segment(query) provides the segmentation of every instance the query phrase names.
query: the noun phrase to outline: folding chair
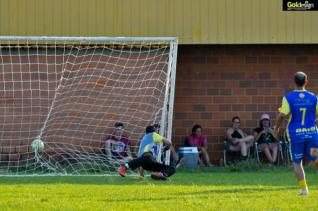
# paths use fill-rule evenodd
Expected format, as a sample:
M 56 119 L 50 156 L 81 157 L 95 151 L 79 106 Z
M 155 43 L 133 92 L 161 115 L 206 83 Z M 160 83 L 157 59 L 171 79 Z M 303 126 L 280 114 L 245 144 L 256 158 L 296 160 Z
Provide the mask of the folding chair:
M 291 144 L 288 139 L 287 136 L 287 135 L 285 131 L 283 138 L 282 149 L 285 160 L 284 158 L 284 165 L 288 166 L 290 165 L 292 161 L 291 148 Z
M 232 154 L 237 158 L 234 160 L 240 160 L 241 153 L 239 152 L 241 151 L 234 151 L 230 150 L 231 142 L 229 140 L 225 139 L 224 138 L 224 142 L 223 159 L 223 165 L 226 166 L 227 166 L 228 160 L 228 156 L 229 158 L 230 154 Z M 250 156 L 250 149 L 247 154 L 248 156 L 249 158 Z
M 284 161 L 284 157 L 282 147 L 282 143 L 283 143 L 282 141 L 278 141 L 278 146 L 277 159 L 277 163 L 278 165 L 282 162 Z M 264 152 L 260 150 L 257 142 L 255 142 L 254 145 L 254 157 L 259 163 L 260 161 L 259 154 Z

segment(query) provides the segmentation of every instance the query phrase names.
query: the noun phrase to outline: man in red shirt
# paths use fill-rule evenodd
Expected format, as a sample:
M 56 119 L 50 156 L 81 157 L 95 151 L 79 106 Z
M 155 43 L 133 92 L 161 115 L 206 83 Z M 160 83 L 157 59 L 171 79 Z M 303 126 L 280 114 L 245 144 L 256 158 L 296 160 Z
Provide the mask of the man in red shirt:
M 103 143 L 105 143 L 105 150 L 107 158 L 111 160 L 114 159 L 118 160 L 122 160 L 125 162 L 133 158 L 131 156 L 130 146 L 130 142 L 128 138 L 124 136 L 124 127 L 123 123 L 119 122 L 116 122 L 114 126 L 114 130 L 112 134 L 109 136 L 105 136 L 103 140 Z

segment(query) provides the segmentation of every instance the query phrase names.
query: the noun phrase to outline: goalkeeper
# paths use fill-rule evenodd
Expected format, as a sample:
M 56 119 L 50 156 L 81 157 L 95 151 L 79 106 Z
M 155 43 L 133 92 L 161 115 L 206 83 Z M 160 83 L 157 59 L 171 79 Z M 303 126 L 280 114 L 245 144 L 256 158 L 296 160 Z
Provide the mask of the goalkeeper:
M 134 170 L 140 167 L 144 169 L 150 171 L 155 172 L 151 174 L 151 179 L 163 180 L 167 180 L 168 177 L 172 176 L 175 172 L 175 168 L 155 161 L 158 154 L 158 149 L 156 146 L 157 143 L 163 143 L 165 151 L 170 148 L 171 142 L 166 139 L 155 132 L 155 127 L 149 125 L 146 129 L 146 133 L 141 140 L 138 154 L 137 158 L 126 163 L 118 168 L 118 172 L 120 176 L 124 177 L 128 169 Z

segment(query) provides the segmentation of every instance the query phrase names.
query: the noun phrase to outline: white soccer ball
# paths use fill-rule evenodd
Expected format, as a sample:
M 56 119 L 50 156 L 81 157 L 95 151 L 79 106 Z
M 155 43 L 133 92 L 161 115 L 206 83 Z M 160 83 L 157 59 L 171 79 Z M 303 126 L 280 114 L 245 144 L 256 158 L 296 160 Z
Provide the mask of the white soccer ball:
M 32 149 L 34 152 L 36 151 L 37 152 L 42 152 L 44 149 L 44 145 L 43 141 L 39 139 L 35 139 L 34 141 L 33 139 L 32 145 L 31 143 Z

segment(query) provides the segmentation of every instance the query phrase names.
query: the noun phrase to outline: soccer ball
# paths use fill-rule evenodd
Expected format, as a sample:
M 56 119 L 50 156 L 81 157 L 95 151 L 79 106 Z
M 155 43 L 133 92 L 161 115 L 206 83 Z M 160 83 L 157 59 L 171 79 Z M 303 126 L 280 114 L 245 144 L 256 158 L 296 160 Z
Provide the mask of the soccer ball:
M 42 152 L 44 149 L 44 145 L 43 141 L 39 139 L 35 139 L 35 141 L 34 139 L 31 145 L 33 151 L 36 152 Z

